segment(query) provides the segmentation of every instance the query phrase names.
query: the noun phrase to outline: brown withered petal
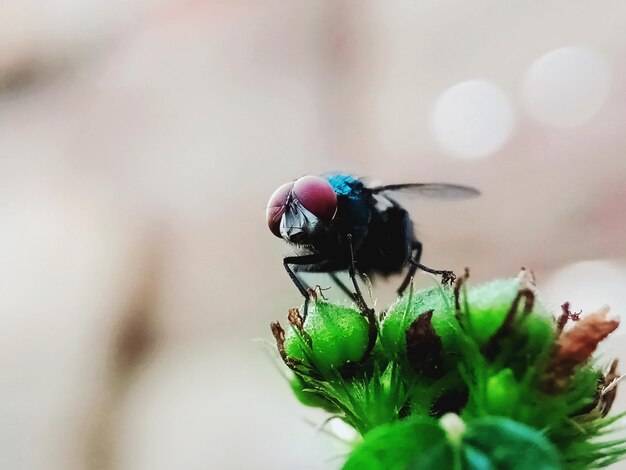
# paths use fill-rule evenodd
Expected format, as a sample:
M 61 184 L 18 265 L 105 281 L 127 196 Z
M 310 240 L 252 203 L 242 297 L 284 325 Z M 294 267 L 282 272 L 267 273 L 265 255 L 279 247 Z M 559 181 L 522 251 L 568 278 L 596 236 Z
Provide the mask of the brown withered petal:
M 288 312 L 288 319 L 289 323 L 293 326 L 301 333 L 303 332 L 303 319 L 301 315 L 300 314 L 299 309 L 294 307 L 295 308 L 290 308 Z
M 288 357 L 286 353 L 284 344 L 285 340 L 285 332 L 279 322 L 275 321 L 270 323 L 271 330 L 276 342 L 278 351 L 281 358 L 286 365 L 290 368 L 295 371 L 297 367 L 303 364 L 299 361 Z
M 276 342 L 278 351 L 281 357 L 286 364 L 287 362 L 287 358 L 284 345 L 285 337 L 285 332 L 279 322 L 271 322 L 270 325 L 271 330 Z
M 586 363 L 599 344 L 603 340 L 619 326 L 619 320 L 608 318 L 608 307 L 597 312 L 584 316 L 570 329 L 562 333 L 558 338 L 549 364 L 542 381 L 543 389 L 550 393 L 557 393 L 565 389 L 573 372 L 578 367 Z
M 443 367 L 443 346 L 440 338 L 437 334 L 432 325 L 432 319 L 433 311 L 431 310 L 422 314 L 413 321 L 406 332 L 407 357 L 410 365 L 417 373 L 432 378 L 438 378 L 442 376 L 444 372 Z

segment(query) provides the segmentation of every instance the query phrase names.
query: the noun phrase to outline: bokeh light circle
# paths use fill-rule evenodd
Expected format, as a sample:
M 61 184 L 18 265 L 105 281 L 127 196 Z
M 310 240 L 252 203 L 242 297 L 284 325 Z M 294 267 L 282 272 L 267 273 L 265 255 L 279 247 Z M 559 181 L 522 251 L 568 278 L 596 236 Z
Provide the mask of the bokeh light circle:
M 446 90 L 439 98 L 435 105 L 432 117 L 433 131 L 437 140 L 446 151 L 455 156 L 467 158 L 480 158 L 494 153 L 505 143 L 512 133 L 514 126 L 514 112 L 509 100 L 503 91 L 496 84 L 483 80 L 472 80 L 459 83 Z
M 574 127 L 585 123 L 597 113 L 606 99 L 610 89 L 611 75 L 607 62 L 591 49 L 583 47 L 565 47 L 553 51 L 541 57 L 533 63 L 526 75 L 524 83 L 524 101 L 526 109 L 533 117 L 546 124 L 562 128 Z

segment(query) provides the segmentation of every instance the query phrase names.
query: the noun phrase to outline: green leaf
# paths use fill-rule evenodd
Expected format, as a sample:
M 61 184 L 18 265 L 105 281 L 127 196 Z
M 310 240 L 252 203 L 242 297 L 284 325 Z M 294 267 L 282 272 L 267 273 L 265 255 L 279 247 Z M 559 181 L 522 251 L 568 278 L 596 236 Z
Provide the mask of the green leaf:
M 464 462 L 466 470 L 495 470 L 496 468 L 493 463 L 489 457 L 479 450 L 467 445 L 464 449 Z
M 475 470 L 497 469 L 502 470 L 557 470 L 562 468 L 558 451 L 539 431 L 518 422 L 506 418 L 494 417 L 488 417 L 473 421 L 467 428 L 463 441 L 463 450 L 464 468 Z
M 403 470 L 415 464 L 417 459 L 431 449 L 447 446 L 444 432 L 434 421 L 427 419 L 408 419 L 380 426 L 371 431 L 364 436 L 364 440 L 352 453 L 342 469 L 347 470 Z M 441 466 L 442 470 L 447 467 Z
M 441 442 L 425 450 L 405 467 L 408 470 L 438 469 L 443 470 L 454 469 L 454 453 L 451 445 L 447 442 Z

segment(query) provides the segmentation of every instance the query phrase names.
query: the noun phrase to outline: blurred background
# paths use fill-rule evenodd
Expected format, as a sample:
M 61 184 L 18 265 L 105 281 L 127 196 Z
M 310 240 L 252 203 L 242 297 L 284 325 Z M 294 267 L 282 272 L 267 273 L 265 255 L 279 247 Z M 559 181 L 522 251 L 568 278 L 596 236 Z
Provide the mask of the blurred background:
M 342 429 L 319 429 L 325 416 L 298 405 L 276 367 L 268 325 L 301 300 L 282 267 L 281 258 L 289 249 L 266 229 L 265 204 L 276 187 L 301 175 L 340 170 L 386 183 L 444 181 L 475 186 L 483 192 L 481 199 L 452 203 L 406 200 L 424 247 L 424 264 L 457 270 L 470 265 L 474 282 L 516 274 L 522 265 L 533 269 L 546 301 L 556 310 L 568 299 L 574 310 L 590 311 L 608 303 L 616 315 L 626 315 L 626 7 L 622 0 L 529 2 L 437 0 L 360 1 L 196 0 L 2 0 L 0 8 L 0 469 L 147 469 L 338 468 L 349 448 L 323 431 L 343 433 Z M 378 304 L 392 300 L 398 277 L 375 286 Z M 626 347 L 618 335 L 604 345 L 605 355 L 626 357 Z M 620 394 L 616 408 L 626 409 L 626 394 Z M 422 274 L 415 282 L 426 286 L 434 281 Z

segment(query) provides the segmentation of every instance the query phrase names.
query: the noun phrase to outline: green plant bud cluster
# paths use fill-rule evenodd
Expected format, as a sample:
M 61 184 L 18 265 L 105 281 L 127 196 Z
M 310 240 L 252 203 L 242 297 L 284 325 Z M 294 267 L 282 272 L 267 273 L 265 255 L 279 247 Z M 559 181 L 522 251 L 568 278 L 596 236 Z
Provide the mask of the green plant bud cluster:
M 551 312 L 540 302 L 534 285 L 524 271 L 520 276 L 468 287 L 466 275 L 453 286 L 441 285 L 403 295 L 380 316 L 320 300 L 312 302 L 304 319 L 296 308 L 290 311 L 287 331 L 276 322 L 271 326 L 283 361 L 293 371 L 292 390 L 303 404 L 325 409 L 354 427 L 363 438 L 346 463 L 346 469 L 410 468 L 511 469 L 599 468 L 613 463 L 626 454 L 626 446 L 623 441 L 602 439 L 619 417 L 606 417 L 614 398 L 618 377 L 616 361 L 608 371 L 605 364 L 598 364 L 591 356 L 598 343 L 618 326 L 605 312 L 583 314 L 580 322 L 564 303 L 563 312 Z M 459 429 L 449 426 L 456 419 Z

